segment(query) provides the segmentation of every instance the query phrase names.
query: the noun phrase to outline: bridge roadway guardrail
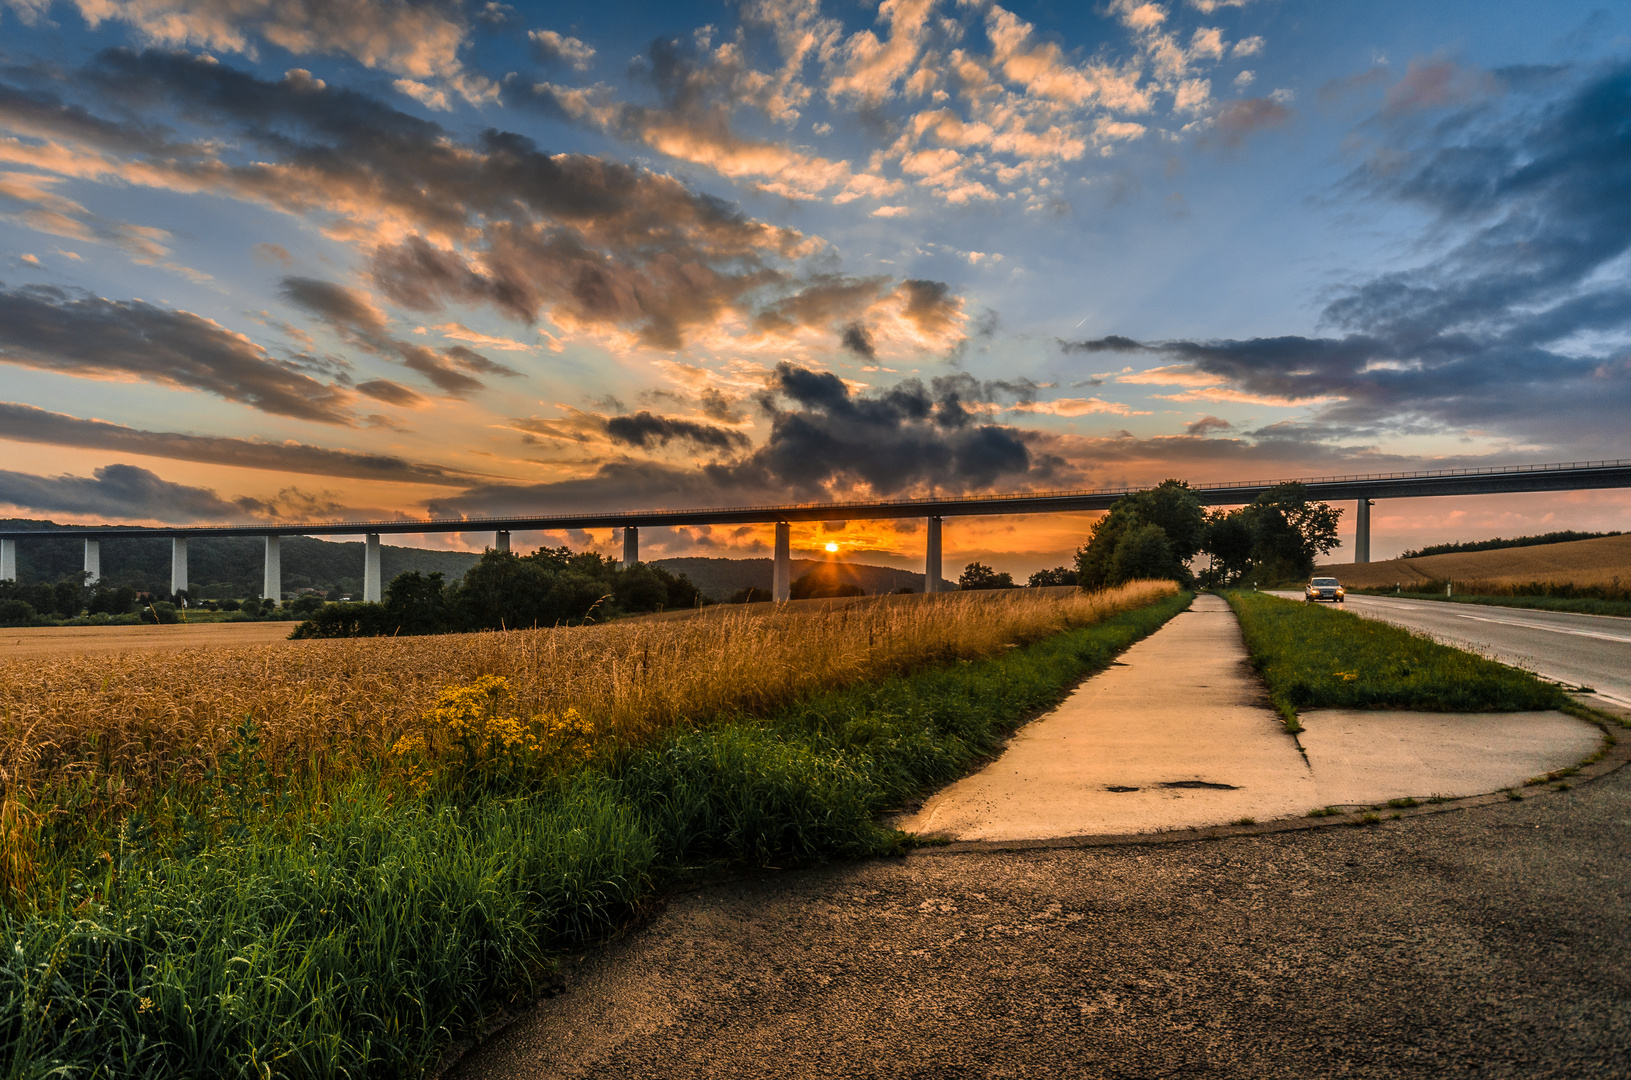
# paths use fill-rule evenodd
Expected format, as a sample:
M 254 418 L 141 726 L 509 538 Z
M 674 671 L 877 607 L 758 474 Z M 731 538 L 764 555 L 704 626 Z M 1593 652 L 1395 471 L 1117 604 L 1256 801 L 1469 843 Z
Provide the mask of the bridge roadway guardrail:
M 1105 510 L 1137 488 L 1120 487 L 1046 492 L 1022 492 L 837 503 L 808 502 L 741 506 L 451 518 L 179 526 L 72 526 L 32 530 L 0 530 L 0 539 L 13 540 L 65 537 L 96 539 L 125 536 L 168 537 L 418 534 L 436 532 L 538 531 L 636 526 L 652 527 L 797 521 L 983 516 Z M 1300 478 L 1312 497 L 1325 501 L 1597 489 L 1631 487 L 1631 459 L 1604 459 L 1595 461 Z M 1195 485 L 1195 493 L 1205 505 L 1242 505 L 1285 479 Z

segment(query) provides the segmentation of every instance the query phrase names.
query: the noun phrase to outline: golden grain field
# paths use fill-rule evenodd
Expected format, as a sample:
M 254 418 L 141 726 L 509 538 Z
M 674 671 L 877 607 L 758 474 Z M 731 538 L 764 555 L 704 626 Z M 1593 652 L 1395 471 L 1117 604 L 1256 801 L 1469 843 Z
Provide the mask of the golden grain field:
M 491 674 L 508 679 L 517 708 L 534 715 L 576 709 L 608 736 L 631 742 L 679 721 L 737 710 L 756 713 L 814 692 L 943 661 L 985 657 L 1063 630 L 1094 623 L 1175 592 L 1171 582 L 1139 582 L 1103 592 L 1028 590 L 711 608 L 684 619 L 633 619 L 605 625 L 422 637 L 301 641 L 246 647 L 0 660 L 0 767 L 5 801 L 63 784 L 96 789 L 106 801 L 205 773 L 246 714 L 256 719 L 267 758 L 278 768 L 330 776 L 378 759 L 403 737 L 421 732 L 425 714 L 444 688 Z
M 1456 553 L 1361 564 L 1332 564 L 1319 567 L 1319 573 L 1330 573 L 1352 587 L 1391 587 L 1398 583 L 1407 588 L 1418 582 L 1451 580 L 1467 584 L 1478 582 L 1493 586 L 1523 585 L 1533 582 L 1563 583 L 1581 586 L 1618 584 L 1631 581 L 1631 534 L 1527 547 Z

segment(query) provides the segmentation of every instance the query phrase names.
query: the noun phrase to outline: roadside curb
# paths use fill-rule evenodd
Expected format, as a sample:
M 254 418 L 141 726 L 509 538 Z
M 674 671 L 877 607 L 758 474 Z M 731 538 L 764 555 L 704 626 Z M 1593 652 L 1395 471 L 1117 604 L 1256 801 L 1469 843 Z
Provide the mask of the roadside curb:
M 1631 761 L 1631 720 L 1631 712 L 1576 698 L 1577 703 L 1598 714 L 1614 717 L 1623 728 L 1616 730 L 1604 719 L 1580 717 L 1604 730 L 1604 744 L 1597 754 L 1578 765 L 1531 778 L 1519 787 L 1478 795 L 1431 802 L 1418 800 L 1412 805 L 1358 805 L 1339 807 L 1340 812 L 1331 816 L 1283 818 L 1247 825 L 1234 824 L 1147 833 L 1090 835 L 1025 840 L 932 842 L 909 848 L 906 855 L 912 857 L 1070 849 L 1160 846 L 1212 840 L 1301 832 L 1319 829 L 1376 826 L 1389 822 L 1498 804 L 1551 797 L 1613 773 Z

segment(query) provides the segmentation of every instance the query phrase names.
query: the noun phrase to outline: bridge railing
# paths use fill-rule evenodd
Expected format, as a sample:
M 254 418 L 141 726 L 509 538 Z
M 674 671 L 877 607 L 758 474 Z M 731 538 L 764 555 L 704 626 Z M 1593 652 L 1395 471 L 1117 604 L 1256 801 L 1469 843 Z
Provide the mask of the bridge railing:
M 296 531 L 308 535 L 324 535 L 326 530 L 358 531 L 373 527 L 407 533 L 407 526 L 424 526 L 428 532 L 472 530 L 526 521 L 546 528 L 549 521 L 593 518 L 604 521 L 638 524 L 667 516 L 693 513 L 762 515 L 763 520 L 771 520 L 780 512 L 820 510 L 832 511 L 832 519 L 842 518 L 845 510 L 874 510 L 893 507 L 924 510 L 940 505 L 1029 501 L 1044 502 L 1089 497 L 1122 496 L 1142 489 L 1123 485 L 1118 487 L 903 498 L 844 503 L 813 501 L 790 503 L 618 511 L 422 519 L 397 518 L 380 520 L 328 521 L 265 525 L 270 529 Z M 1631 467 L 1631 459 L 1602 459 L 1593 461 L 1392 472 L 1259 480 L 1193 485 L 1195 491 L 1211 493 L 1265 488 L 1288 482 L 1319 485 L 1473 476 L 1489 476 Z M 179 527 L 196 536 L 218 530 L 245 530 L 245 525 L 198 525 Z

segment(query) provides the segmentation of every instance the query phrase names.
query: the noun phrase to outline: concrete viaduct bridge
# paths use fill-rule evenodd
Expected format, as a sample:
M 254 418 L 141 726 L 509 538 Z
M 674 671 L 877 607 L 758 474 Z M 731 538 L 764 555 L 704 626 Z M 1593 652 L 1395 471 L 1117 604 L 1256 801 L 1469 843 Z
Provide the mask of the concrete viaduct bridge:
M 281 599 L 280 537 L 360 535 L 365 536 L 364 601 L 381 600 L 380 539 L 383 534 L 494 531 L 496 550 L 508 551 L 511 531 L 607 528 L 623 529 L 625 564 L 638 561 L 638 528 L 649 527 L 775 523 L 773 597 L 786 601 L 790 591 L 790 523 L 809 521 L 926 518 L 925 592 L 938 591 L 941 574 L 941 529 L 945 517 L 1008 515 L 1106 510 L 1136 488 L 1122 488 L 842 503 L 808 503 L 738 507 L 507 517 L 159 528 L 103 526 L 0 532 L 0 580 L 16 580 L 16 542 L 42 538 L 84 538 L 84 568 L 94 582 L 100 578 L 100 540 L 111 536 L 172 537 L 172 593 L 188 589 L 187 544 L 190 537 L 261 536 L 265 541 L 265 570 L 262 596 Z M 1355 562 L 1370 562 L 1370 508 L 1376 499 L 1620 488 L 1631 487 L 1631 459 L 1608 460 L 1301 479 L 1312 499 L 1328 502 L 1356 501 Z M 1205 506 L 1242 506 L 1283 480 L 1202 485 L 1194 489 Z

